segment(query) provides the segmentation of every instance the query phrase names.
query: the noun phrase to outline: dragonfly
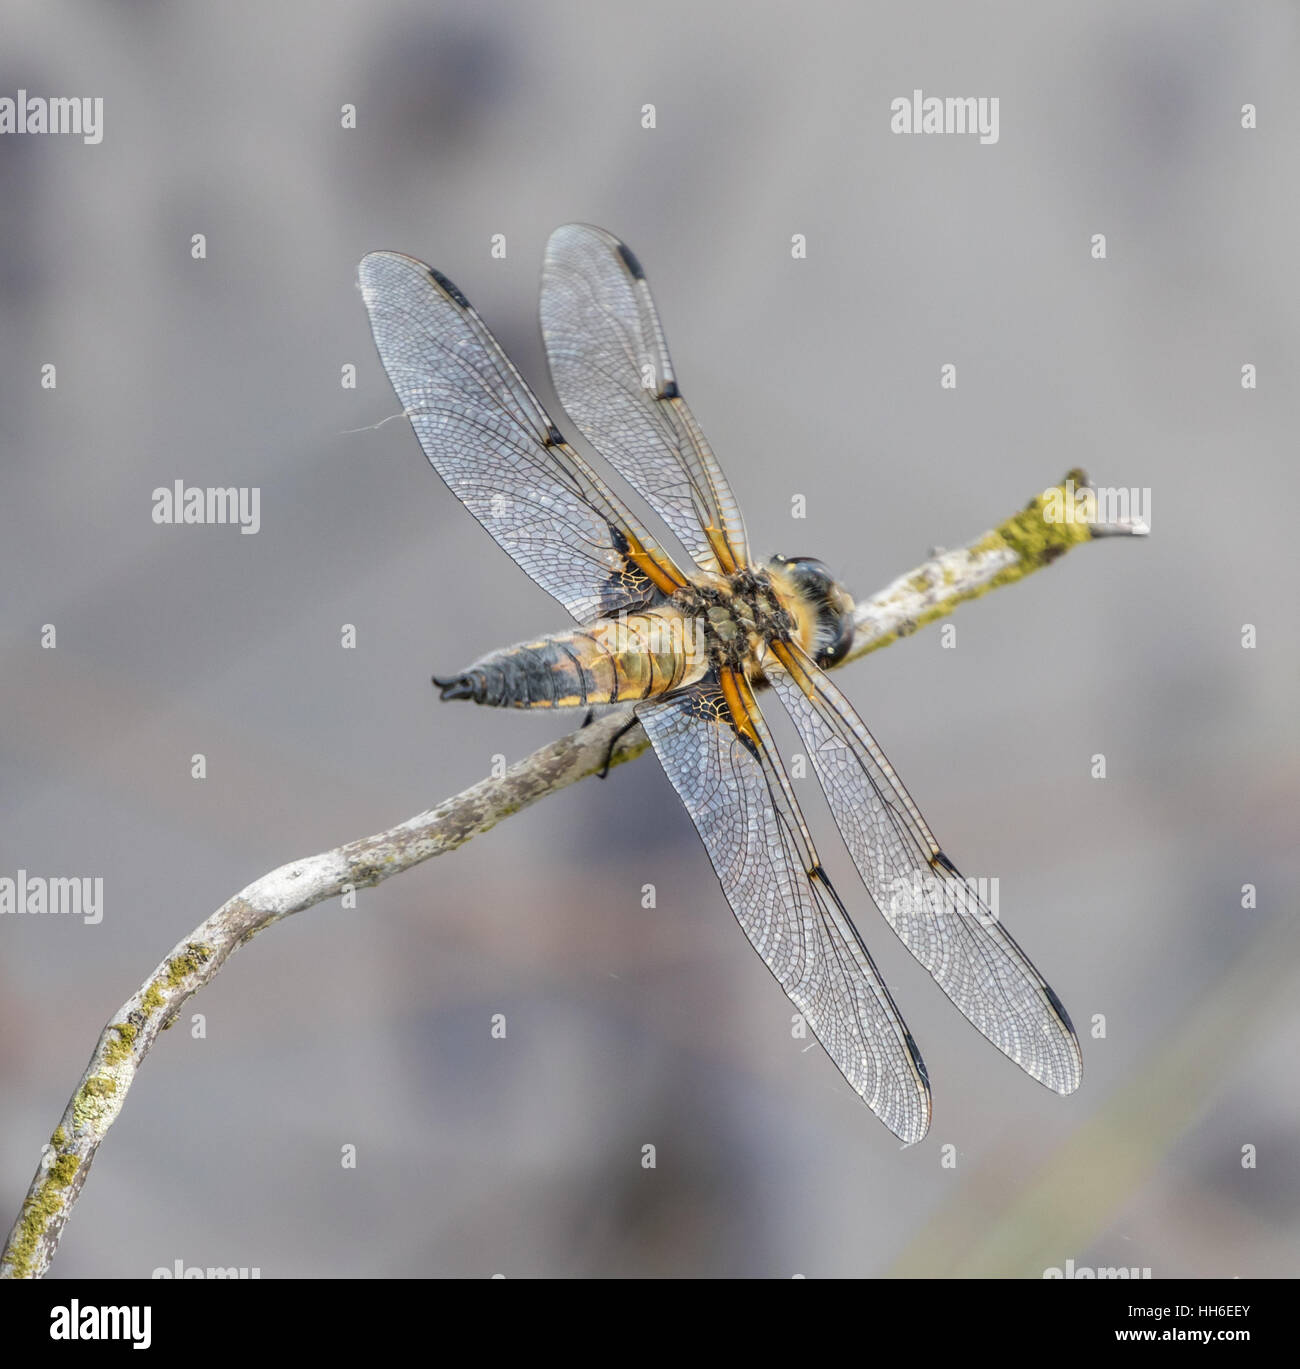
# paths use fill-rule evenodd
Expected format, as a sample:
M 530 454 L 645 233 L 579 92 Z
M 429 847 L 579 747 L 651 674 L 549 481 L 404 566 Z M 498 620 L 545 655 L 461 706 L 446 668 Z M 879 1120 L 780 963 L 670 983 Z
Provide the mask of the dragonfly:
M 752 558 L 740 509 L 715 455 L 682 395 L 644 270 L 628 246 L 600 228 L 572 223 L 554 231 L 546 248 L 539 301 L 543 339 L 555 393 L 582 436 L 646 503 L 686 554 L 669 554 L 596 468 L 568 442 L 458 287 L 437 270 L 398 252 L 373 252 L 359 263 L 360 286 L 380 358 L 426 457 L 445 484 L 520 568 L 569 612 L 576 626 L 488 654 L 455 675 L 433 677 L 443 698 L 525 709 L 631 709 L 696 828 L 739 926 L 852 1089 L 906 1146 L 927 1135 L 932 1095 L 923 1059 L 852 917 L 826 873 L 758 700 L 773 695 L 793 721 L 866 892 L 896 935 L 977 1030 L 1032 1077 L 1063 1096 L 1078 1088 L 1083 1067 L 1078 1042 L 1063 1004 L 985 901 L 944 852 L 873 736 L 826 672 L 846 657 L 854 637 L 853 599 L 818 559 L 797 557 Z

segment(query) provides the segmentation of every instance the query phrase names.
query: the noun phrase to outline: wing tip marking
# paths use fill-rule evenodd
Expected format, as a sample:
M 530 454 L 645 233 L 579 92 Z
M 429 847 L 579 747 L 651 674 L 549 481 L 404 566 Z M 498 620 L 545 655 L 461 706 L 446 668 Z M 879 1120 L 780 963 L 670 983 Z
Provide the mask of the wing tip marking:
M 1045 992 L 1052 1007 L 1069 1033 L 1071 1037 L 1077 1040 L 1077 1035 L 1068 1013 L 1060 999 L 1050 985 L 1044 983 Z
M 444 274 L 435 268 L 429 266 L 427 269 L 432 280 L 461 308 L 470 309 L 471 305 L 461 290 Z
M 631 276 L 636 280 L 645 281 L 645 273 L 638 259 L 629 247 L 619 239 L 616 243 L 616 251 Z

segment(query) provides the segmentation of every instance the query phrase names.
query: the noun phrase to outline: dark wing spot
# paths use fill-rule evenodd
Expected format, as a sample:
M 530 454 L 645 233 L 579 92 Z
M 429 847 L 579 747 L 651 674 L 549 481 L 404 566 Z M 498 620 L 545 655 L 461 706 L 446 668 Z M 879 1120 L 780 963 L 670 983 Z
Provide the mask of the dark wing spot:
M 660 392 L 660 398 L 665 399 L 673 399 L 681 397 L 677 384 L 674 380 L 669 380 L 662 388 Z
M 429 267 L 431 277 L 456 304 L 465 309 L 471 309 L 469 301 L 454 283 L 447 277 L 436 269 Z
M 1073 1034 L 1074 1030 L 1071 1020 L 1064 1006 L 1050 985 L 1044 985 L 1047 996 L 1053 1008 L 1069 1031 Z
M 910 1056 L 928 1092 L 931 1083 L 928 1078 L 928 1072 L 917 1046 L 910 1032 L 905 1028 L 904 1033 L 905 1040 Z
M 644 272 L 637 258 L 628 246 L 620 241 L 617 245 L 617 251 L 624 264 L 635 280 L 645 280 Z
M 565 438 L 558 428 L 551 424 L 545 440 L 547 446 L 559 446 L 565 444 Z

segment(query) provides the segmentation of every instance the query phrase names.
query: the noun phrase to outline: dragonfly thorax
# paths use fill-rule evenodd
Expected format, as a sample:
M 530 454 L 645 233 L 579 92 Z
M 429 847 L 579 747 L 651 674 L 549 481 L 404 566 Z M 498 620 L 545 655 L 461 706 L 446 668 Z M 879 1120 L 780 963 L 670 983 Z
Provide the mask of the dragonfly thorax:
M 705 656 L 711 668 L 728 667 L 752 674 L 764 646 L 774 640 L 788 640 L 798 634 L 798 621 L 765 569 L 744 568 L 723 581 L 709 584 L 692 582 L 673 595 L 673 604 L 683 615 L 698 621 Z

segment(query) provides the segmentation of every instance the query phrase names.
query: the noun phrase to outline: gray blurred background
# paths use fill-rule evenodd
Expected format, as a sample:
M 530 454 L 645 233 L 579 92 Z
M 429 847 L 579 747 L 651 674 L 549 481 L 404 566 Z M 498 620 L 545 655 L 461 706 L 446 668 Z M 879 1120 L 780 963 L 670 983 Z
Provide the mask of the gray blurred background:
M 547 233 L 574 218 L 605 225 L 633 244 L 653 282 L 685 391 L 731 476 L 757 550 L 820 555 L 860 594 L 996 524 L 1075 464 L 1101 482 L 1153 490 L 1153 537 L 1085 546 L 1048 571 L 957 611 L 954 651 L 931 628 L 838 676 L 962 869 L 1000 881 L 1001 913 L 1067 1004 L 1085 1045 L 1084 1086 L 1068 1100 L 1039 1089 L 964 1024 L 846 878 L 843 887 L 927 1058 L 936 1104 L 930 1138 L 902 1152 L 816 1048 L 790 1038 L 790 1007 L 734 924 L 691 826 L 651 757 L 547 799 L 451 856 L 280 925 L 235 957 L 149 1057 L 76 1206 L 54 1274 L 140 1276 L 177 1260 L 288 1275 L 1040 1275 L 1051 1266 L 1143 1266 L 1155 1275 L 1294 1275 L 1300 1265 L 1300 982 L 1295 925 L 1297 787 L 1294 484 L 1298 347 L 1296 13 L 1291 5 L 1097 4 L 1064 13 L 1034 5 L 161 4 L 8 5 L 0 94 L 103 95 L 104 140 L 0 136 L 0 422 L 4 459 L 1 871 L 104 877 L 105 920 L 0 919 L 0 1224 L 7 1225 L 103 1024 L 175 942 L 236 890 L 279 863 L 390 826 L 560 734 L 564 721 L 438 703 L 427 680 L 496 646 L 564 626 L 564 614 L 498 551 L 431 473 L 396 412 L 355 286 L 355 262 L 375 247 L 409 251 L 451 274 L 549 402 L 535 306 Z M 914 90 L 1000 98 L 1000 142 L 890 134 L 889 101 Z M 150 494 L 175 482 L 260 487 L 262 531 L 155 525 Z M 805 788 L 828 857 L 834 832 Z

